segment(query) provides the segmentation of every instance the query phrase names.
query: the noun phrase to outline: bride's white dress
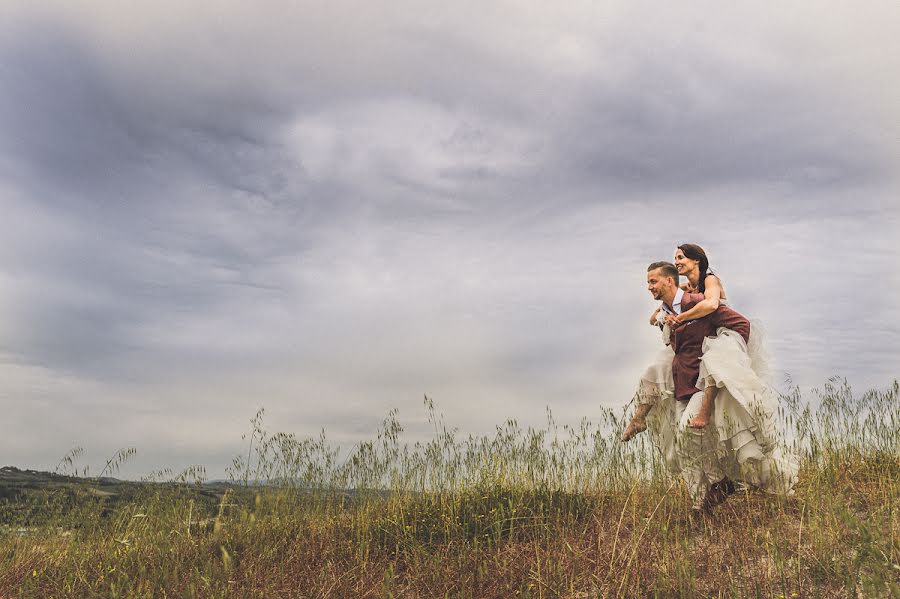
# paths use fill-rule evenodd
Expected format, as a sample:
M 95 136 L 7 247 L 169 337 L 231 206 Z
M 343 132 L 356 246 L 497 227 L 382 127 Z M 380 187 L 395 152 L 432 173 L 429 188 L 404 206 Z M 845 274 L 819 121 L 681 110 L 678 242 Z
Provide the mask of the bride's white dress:
M 790 493 L 796 480 L 797 460 L 786 454 L 778 441 L 776 432 L 777 394 L 768 382 L 768 370 L 762 330 L 758 323 L 751 321 L 750 344 L 746 343 L 739 333 L 723 328 L 718 329 L 716 337 L 709 337 L 704 341 L 697 387 L 715 386 L 719 388 L 709 426 L 715 427 L 717 434 L 716 451 L 720 467 L 731 479 L 747 483 L 769 492 L 781 494 Z M 673 350 L 666 344 L 643 374 L 636 397 L 637 404 L 650 403 L 653 407 L 647 417 L 648 427 L 668 469 L 675 475 L 681 470 L 676 449 L 678 422 L 672 375 Z M 669 340 L 668 326 L 663 327 L 663 341 Z

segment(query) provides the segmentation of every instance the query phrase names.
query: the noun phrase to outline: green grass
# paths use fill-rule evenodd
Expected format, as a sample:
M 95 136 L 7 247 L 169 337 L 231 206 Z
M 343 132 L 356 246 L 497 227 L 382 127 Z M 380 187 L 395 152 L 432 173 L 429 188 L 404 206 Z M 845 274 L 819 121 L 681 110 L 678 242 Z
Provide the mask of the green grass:
M 0 597 L 782 597 L 900 597 L 900 403 L 897 386 L 856 396 L 842 381 L 833 380 L 807 401 L 796 389 L 782 399 L 785 442 L 803 457 L 799 481 L 792 497 L 774 497 L 755 492 L 737 493 L 704 523 L 689 521 L 689 501 L 680 483 L 666 475 L 646 434 L 626 445 L 617 441 L 625 419 L 615 411 L 604 411 L 598 424 L 559 427 L 549 414 L 546 427 L 523 429 L 510 419 L 488 437 L 463 436 L 448 427 L 425 399 L 434 434 L 430 443 L 403 444 L 396 414 L 391 412 L 374 440 L 357 446 L 345 457 L 322 436 L 311 439 L 266 432 L 261 412 L 253 420 L 246 453 L 235 459 L 229 474 L 238 485 L 212 501 L 187 482 L 146 486 L 119 502 L 86 490 L 56 490 L 11 503 L 1 513 L 9 526 L 0 537 Z

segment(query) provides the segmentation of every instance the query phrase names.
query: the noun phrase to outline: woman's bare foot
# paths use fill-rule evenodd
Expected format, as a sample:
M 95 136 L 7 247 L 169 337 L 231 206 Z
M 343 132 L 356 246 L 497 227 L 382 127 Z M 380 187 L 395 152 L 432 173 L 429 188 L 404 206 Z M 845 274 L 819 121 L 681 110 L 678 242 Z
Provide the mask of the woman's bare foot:
M 697 414 L 689 421 L 688 426 L 692 428 L 699 429 L 703 429 L 708 425 L 709 419 L 709 414 Z
M 622 441 L 626 442 L 630 440 L 638 434 L 646 430 L 647 426 L 644 419 L 633 418 L 623 433 L 622 437 Z

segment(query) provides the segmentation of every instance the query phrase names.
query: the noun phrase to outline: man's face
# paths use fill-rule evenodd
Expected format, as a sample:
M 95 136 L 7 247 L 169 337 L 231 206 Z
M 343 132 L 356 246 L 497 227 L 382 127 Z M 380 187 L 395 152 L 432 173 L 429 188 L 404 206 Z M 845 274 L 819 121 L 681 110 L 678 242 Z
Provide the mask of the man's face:
M 663 275 L 661 269 L 655 269 L 647 272 L 648 289 L 655 300 L 659 300 L 661 301 L 666 291 L 674 284 L 671 277 Z

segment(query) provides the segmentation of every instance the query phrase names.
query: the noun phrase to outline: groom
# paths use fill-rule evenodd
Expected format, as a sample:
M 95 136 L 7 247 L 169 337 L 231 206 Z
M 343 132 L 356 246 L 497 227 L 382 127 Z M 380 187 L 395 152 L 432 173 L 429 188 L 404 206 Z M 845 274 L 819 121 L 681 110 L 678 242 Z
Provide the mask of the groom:
M 670 424 L 676 428 L 678 440 L 677 447 L 678 462 L 695 510 L 707 509 L 722 501 L 733 488 L 733 483 L 727 479 L 718 463 L 716 448 L 718 440 L 716 427 L 694 428 L 687 425 L 699 412 L 712 410 L 713 394 L 704 399 L 704 394 L 697 386 L 699 375 L 703 342 L 706 337 L 715 336 L 718 328 L 723 327 L 737 331 L 747 342 L 750 332 L 750 324 L 746 318 L 721 303 L 717 310 L 702 318 L 686 322 L 672 332 L 671 345 L 675 353 L 672 366 L 676 404 L 674 419 Z M 662 310 L 676 315 L 686 311 L 705 298 L 702 294 L 687 293 L 678 286 L 678 271 L 673 264 L 666 262 L 654 262 L 649 266 L 647 275 L 648 289 L 656 300 L 662 301 Z

